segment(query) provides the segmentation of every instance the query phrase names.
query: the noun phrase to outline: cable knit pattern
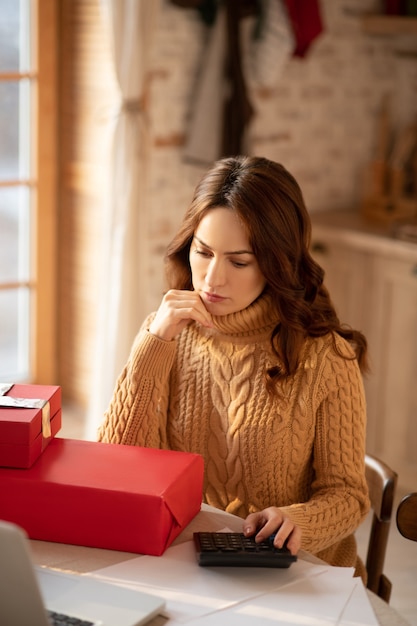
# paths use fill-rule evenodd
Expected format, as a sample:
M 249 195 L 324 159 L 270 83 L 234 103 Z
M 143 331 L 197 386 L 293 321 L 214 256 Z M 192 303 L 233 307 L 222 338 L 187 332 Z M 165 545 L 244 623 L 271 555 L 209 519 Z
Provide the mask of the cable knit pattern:
M 191 322 L 174 341 L 166 342 L 150 334 L 148 330 L 152 316 L 146 320 L 135 341 L 127 364 L 121 374 L 99 435 L 101 441 L 165 448 L 201 453 L 205 462 L 204 500 L 209 504 L 243 517 L 249 513 L 272 505 L 282 507 L 303 530 L 302 548 L 336 565 L 357 566 L 356 545 L 352 534 L 370 510 L 364 468 L 366 410 L 361 376 L 351 348 L 341 337 L 329 335 L 306 340 L 300 364 L 295 374 L 280 384 L 279 396 L 271 396 L 265 389 L 265 368 L 278 362 L 270 347 L 270 334 L 278 319 L 266 294 L 242 312 L 214 319 L 215 328 L 209 330 Z M 346 360 L 338 352 L 350 357 Z

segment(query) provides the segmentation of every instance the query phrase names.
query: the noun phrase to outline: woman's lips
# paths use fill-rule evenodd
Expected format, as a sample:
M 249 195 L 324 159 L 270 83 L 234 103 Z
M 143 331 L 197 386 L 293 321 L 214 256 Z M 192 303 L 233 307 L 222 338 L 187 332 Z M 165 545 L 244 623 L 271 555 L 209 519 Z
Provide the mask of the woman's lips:
M 205 292 L 204 293 L 204 299 L 208 302 L 213 303 L 217 303 L 222 302 L 227 299 L 226 298 L 213 293 Z

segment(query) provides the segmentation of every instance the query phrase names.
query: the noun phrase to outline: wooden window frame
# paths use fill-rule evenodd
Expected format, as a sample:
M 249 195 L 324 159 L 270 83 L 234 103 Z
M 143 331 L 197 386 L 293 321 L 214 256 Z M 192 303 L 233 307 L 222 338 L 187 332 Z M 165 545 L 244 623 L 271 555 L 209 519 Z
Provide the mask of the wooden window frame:
M 38 384 L 58 384 L 57 325 L 57 314 L 58 248 L 57 243 L 58 221 L 57 185 L 58 173 L 58 67 L 59 63 L 58 34 L 59 3 L 55 0 L 32 0 L 36 29 L 35 54 L 38 76 L 34 105 L 35 109 L 34 160 L 37 184 L 35 196 L 35 226 L 33 238 L 35 286 L 33 298 L 31 369 L 33 381 Z

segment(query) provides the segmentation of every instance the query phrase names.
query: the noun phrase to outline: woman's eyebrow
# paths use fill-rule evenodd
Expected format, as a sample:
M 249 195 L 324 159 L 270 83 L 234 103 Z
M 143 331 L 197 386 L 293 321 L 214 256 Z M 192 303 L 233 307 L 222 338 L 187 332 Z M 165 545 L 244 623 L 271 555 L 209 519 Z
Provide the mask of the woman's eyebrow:
M 244 255 L 242 254 L 254 255 L 254 253 L 250 250 L 246 250 L 242 249 L 244 250 L 228 251 L 224 252 L 225 255 Z M 196 236 L 194 236 L 194 239 L 201 245 L 206 248 L 210 250 L 212 250 L 212 248 L 211 247 Z

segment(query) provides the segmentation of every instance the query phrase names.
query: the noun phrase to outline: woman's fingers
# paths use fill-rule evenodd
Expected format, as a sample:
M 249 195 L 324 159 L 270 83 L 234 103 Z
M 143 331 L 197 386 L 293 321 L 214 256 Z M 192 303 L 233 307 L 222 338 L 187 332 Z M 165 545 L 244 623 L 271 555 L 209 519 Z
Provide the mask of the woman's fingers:
M 250 514 L 243 523 L 243 531 L 245 535 L 250 536 L 256 533 L 255 540 L 258 542 L 266 540 L 273 534 L 275 534 L 274 540 L 274 544 L 277 548 L 281 548 L 285 543 L 292 554 L 296 554 L 299 550 L 301 546 L 301 529 L 293 522 L 289 516 L 284 514 L 278 507 L 269 507 L 257 513 Z
M 295 525 L 288 539 L 286 544 L 288 548 L 293 555 L 297 554 L 301 547 L 302 532 L 299 526 Z
M 171 340 L 192 320 L 206 327 L 212 327 L 212 322 L 211 317 L 198 294 L 192 291 L 180 290 L 170 290 L 164 295 L 163 299 L 149 330 L 153 334 L 165 340 Z
M 289 517 L 284 517 L 283 521 L 281 525 L 277 531 L 274 540 L 274 545 L 278 548 L 282 548 L 285 543 L 292 554 L 296 554 L 299 550 L 301 546 L 301 529 L 296 525 L 292 521 Z

